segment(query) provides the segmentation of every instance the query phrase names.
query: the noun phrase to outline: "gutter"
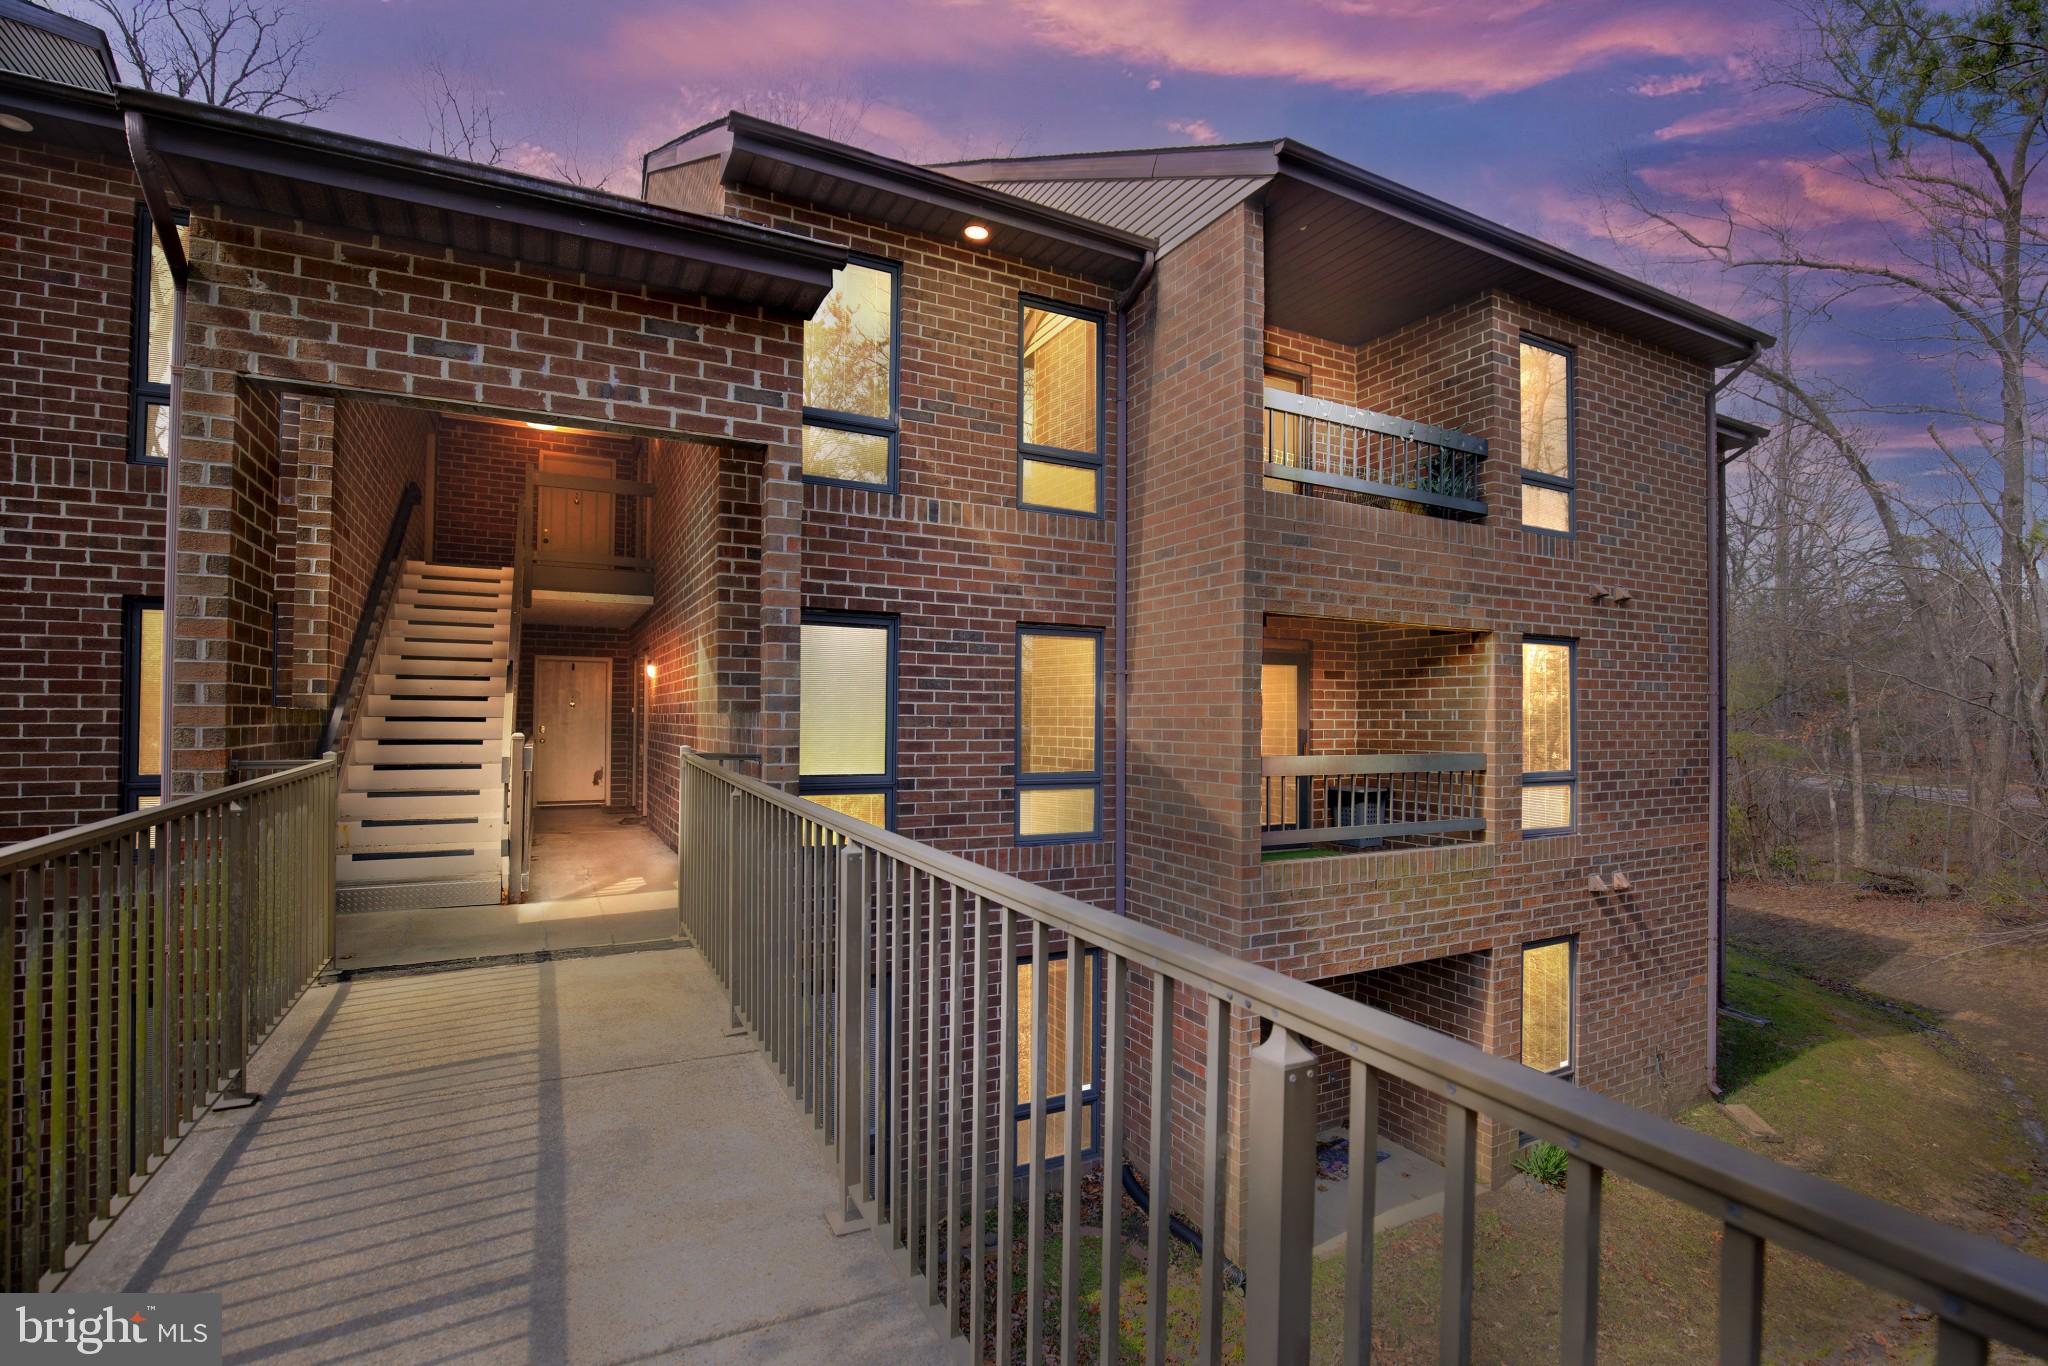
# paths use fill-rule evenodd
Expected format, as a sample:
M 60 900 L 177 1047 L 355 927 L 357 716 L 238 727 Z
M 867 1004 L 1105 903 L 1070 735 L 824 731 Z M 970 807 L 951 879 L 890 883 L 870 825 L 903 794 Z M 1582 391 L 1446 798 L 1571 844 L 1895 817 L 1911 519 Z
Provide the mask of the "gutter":
M 1708 541 L 1711 579 L 1708 605 L 1709 635 L 1710 733 L 1708 887 L 1708 973 L 1711 996 L 1707 1024 L 1710 1092 L 1719 1096 L 1718 1055 L 1720 1013 L 1725 1007 L 1727 853 L 1726 838 L 1725 783 L 1728 739 L 1725 709 L 1726 685 L 1725 536 L 1726 463 L 1721 454 L 1717 405 L 1720 393 L 1744 373 L 1760 355 L 1766 343 L 1752 339 L 1744 356 L 1729 372 L 1710 387 L 1705 407 L 1705 423 L 1710 481 Z
M 178 532 L 181 520 L 182 434 L 184 399 L 185 326 L 190 264 L 171 204 L 163 170 L 149 141 L 147 124 L 141 114 L 130 109 L 122 114 L 125 138 L 151 220 L 173 279 L 170 396 L 167 418 L 161 626 L 163 633 L 160 706 L 159 801 L 170 801 L 175 794 L 175 688 L 178 605 Z
M 1117 509 L 1114 560 L 1114 633 L 1116 701 L 1116 724 L 1113 784 L 1116 818 L 1113 842 L 1113 911 L 1120 916 L 1127 915 L 1128 839 L 1129 705 L 1130 684 L 1129 593 L 1130 462 L 1129 457 L 1129 308 L 1153 277 L 1157 263 L 1156 252 L 1148 247 L 1135 280 L 1116 298 L 1118 371 L 1117 376 Z

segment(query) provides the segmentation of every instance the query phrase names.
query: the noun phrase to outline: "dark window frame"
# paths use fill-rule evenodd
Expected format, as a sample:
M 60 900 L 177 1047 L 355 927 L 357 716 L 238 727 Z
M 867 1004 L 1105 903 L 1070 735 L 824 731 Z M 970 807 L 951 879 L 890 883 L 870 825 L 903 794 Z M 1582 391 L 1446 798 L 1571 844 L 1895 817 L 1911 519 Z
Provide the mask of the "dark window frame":
M 1524 517 L 1521 521 L 1522 529 L 1531 533 L 1566 539 L 1575 538 L 1577 523 L 1576 473 L 1576 437 L 1577 415 L 1576 390 L 1576 353 L 1573 347 L 1529 333 L 1522 333 L 1518 344 L 1562 356 L 1566 363 L 1566 442 L 1567 472 L 1562 478 L 1531 469 L 1526 463 L 1518 461 L 1521 482 L 1523 486 L 1533 485 L 1563 493 L 1567 501 L 1567 527 L 1563 531 L 1530 525 Z
M 1017 307 L 1015 392 L 1017 411 L 1017 443 L 1018 449 L 1016 495 L 1019 508 L 1059 515 L 1100 519 L 1105 517 L 1105 463 L 1107 407 L 1106 383 L 1107 315 L 1101 311 L 1029 294 L 1019 294 Z M 1060 314 L 1094 324 L 1096 337 L 1095 384 L 1097 394 L 1095 450 L 1091 453 L 1027 442 L 1024 438 L 1025 317 L 1030 310 Z M 1095 507 L 1092 512 L 1028 502 L 1024 495 L 1024 472 L 1026 460 L 1092 470 L 1095 476 Z
M 1093 1113 L 1084 1115 L 1084 1142 L 1078 1157 L 1085 1162 L 1101 1157 L 1103 1134 L 1101 1101 L 1105 1091 L 1104 956 L 1100 947 L 1083 948 L 1083 958 L 1092 959 L 1092 970 L 1086 971 L 1093 1000 L 1093 1032 L 1088 1044 L 1089 1058 L 1080 1104 Z M 1051 1131 L 1053 1117 L 1065 1114 L 1069 1100 L 1063 1088 L 1058 1096 L 1044 1096 L 1048 1135 Z M 1032 965 L 1034 956 L 1026 952 L 1012 959 L 1010 986 L 1017 1000 L 1022 1000 L 1019 967 Z M 1030 1120 L 1032 1104 L 1012 1097 L 1012 1123 Z M 1049 979 L 1051 964 L 1071 958 L 1071 948 L 1048 949 L 1045 960 Z M 1021 1143 L 1015 1174 L 1028 1173 L 1031 1154 Z M 1058 1170 L 1067 1159 L 1063 1156 L 1048 1156 L 1043 1164 L 1046 1171 Z M 1063 1008 L 1063 998 L 1056 1002 L 1048 980 L 1048 1009 Z M 1033 1057 L 1033 1068 L 1043 1090 L 1042 1059 Z M 1021 1057 L 1023 1046 L 1019 1039 L 1017 1051 Z
M 1566 1062 L 1562 1067 L 1546 1070 L 1545 1075 L 1569 1079 L 1575 1074 L 1577 1061 L 1577 1005 L 1580 958 L 1578 934 L 1572 933 L 1524 943 L 1521 947 L 1522 954 L 1564 943 L 1567 947 L 1567 1033 Z M 1520 1009 L 1520 1028 L 1526 1025 L 1528 1009 L 1524 991 Z M 1526 1043 L 1521 1050 L 1526 1055 Z M 1523 1027 L 1523 1039 L 1527 1032 Z
M 891 276 L 889 371 L 889 416 L 880 418 L 804 404 L 801 409 L 802 426 L 886 438 L 888 445 L 886 480 L 880 483 L 801 473 L 804 484 L 897 493 L 900 479 L 899 461 L 901 426 L 902 291 L 903 275 L 901 262 L 850 251 L 847 263 L 881 271 Z
M 154 406 L 170 407 L 172 390 L 168 383 L 157 383 L 147 380 L 151 300 L 150 279 L 155 247 L 154 225 L 145 203 L 135 205 L 135 229 L 131 264 L 132 270 L 128 424 L 126 457 L 129 463 L 164 468 L 168 459 L 148 455 L 148 410 Z M 190 220 L 182 211 L 174 216 L 175 224 L 182 225 Z
M 1579 766 L 1579 696 L 1577 684 L 1578 641 L 1574 638 L 1540 635 L 1524 635 L 1518 648 L 1533 645 L 1561 646 L 1566 650 L 1570 752 L 1571 766 L 1566 770 L 1546 771 L 1524 770 L 1521 775 L 1521 786 L 1564 786 L 1571 789 L 1571 822 L 1561 827 L 1523 828 L 1521 834 L 1524 839 L 1576 833 L 1581 823 L 1578 788 Z M 1527 666 L 1524 657 L 1521 670 L 1522 688 L 1527 688 Z M 1522 735 L 1526 754 L 1526 724 Z
M 1104 634 L 1102 628 L 1028 624 L 1020 624 L 1015 631 L 1013 718 L 1013 835 L 1018 846 L 1089 843 L 1103 839 L 1105 709 Z M 1095 765 L 1092 772 L 1026 774 L 1024 767 L 1023 736 L 1023 641 L 1027 635 L 1062 636 L 1092 639 L 1095 647 Z M 1093 825 L 1090 831 L 1027 836 L 1022 833 L 1023 792 L 1030 788 L 1073 788 L 1090 787 L 1094 792 Z
M 139 730 L 141 695 L 141 654 L 143 614 L 148 611 L 163 611 L 162 597 L 138 595 L 123 597 L 120 731 L 119 746 L 119 807 L 122 812 L 136 811 L 142 797 L 162 797 L 162 776 L 140 774 Z M 170 667 L 168 651 L 164 658 L 164 667 Z M 170 724 L 167 716 L 159 724 Z
M 881 775 L 819 775 L 798 777 L 798 796 L 882 794 L 885 802 L 885 829 L 894 831 L 897 819 L 898 769 L 898 718 L 900 622 L 896 616 L 885 614 L 826 611 L 804 611 L 799 622 L 799 649 L 802 625 L 825 625 L 884 630 L 887 634 L 885 690 L 885 772 Z M 799 699 L 799 741 L 801 736 L 801 695 Z

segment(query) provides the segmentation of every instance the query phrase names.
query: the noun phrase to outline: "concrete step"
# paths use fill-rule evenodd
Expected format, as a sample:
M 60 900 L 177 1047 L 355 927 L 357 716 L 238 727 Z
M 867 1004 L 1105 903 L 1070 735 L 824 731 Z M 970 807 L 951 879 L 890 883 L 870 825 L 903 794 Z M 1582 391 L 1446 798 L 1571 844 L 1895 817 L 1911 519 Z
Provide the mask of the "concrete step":
M 470 816 L 487 817 L 502 816 L 504 805 L 503 789 L 494 783 L 480 789 L 473 782 L 466 787 L 454 782 L 446 788 L 412 791 L 344 791 L 339 796 L 339 817 L 344 820 L 378 820 L 414 817 Z
M 400 630 L 388 635 L 382 646 L 383 650 L 400 658 L 477 659 L 504 664 L 508 657 L 509 645 L 507 641 L 453 639 L 430 634 L 427 630 L 409 631 Z
M 475 590 L 422 586 L 401 586 L 397 594 L 397 601 L 401 608 L 408 606 L 445 607 L 497 610 L 511 608 L 512 594 L 509 586 L 501 590 Z
M 394 743 L 386 741 L 356 739 L 351 741 L 348 760 L 351 765 L 470 764 L 497 758 L 502 754 L 502 747 L 497 744 L 484 745 L 453 743 Z
M 503 716 L 506 699 L 501 692 L 494 695 L 476 695 L 418 694 L 400 686 L 387 692 L 379 687 L 368 700 L 366 714 L 372 716 L 417 718 L 422 717 L 444 717 L 472 719 L 499 718 Z
M 403 677 L 454 677 L 490 681 L 496 686 L 502 686 L 505 671 L 503 660 L 493 661 L 487 658 L 427 659 L 406 657 L 394 651 L 379 652 L 375 664 L 375 671 L 379 676 L 387 674 Z
M 497 841 L 479 841 L 445 845 L 394 846 L 367 851 L 341 853 L 336 855 L 336 878 L 341 885 L 400 882 L 417 882 L 495 874 L 500 870 L 502 858 Z
M 394 719 L 372 714 L 359 720 L 352 738 L 367 740 L 423 740 L 445 743 L 458 740 L 490 742 L 494 749 L 502 739 L 502 718 L 485 717 L 479 718 L 441 717 L 419 721 Z
M 427 697 L 456 699 L 480 696 L 495 700 L 502 700 L 503 676 L 400 677 L 395 673 L 380 672 L 371 677 L 372 704 L 381 696 Z
M 470 610 L 451 608 L 418 608 L 397 619 L 397 625 L 414 630 L 440 631 L 452 628 L 509 632 L 511 623 L 509 610 Z
M 462 582 L 491 581 L 509 581 L 513 574 L 513 567 L 468 566 L 444 564 L 408 559 L 403 566 L 403 577 L 408 581 L 418 578 L 429 578 L 451 580 Z
M 510 620 L 480 617 L 470 621 L 423 621 L 407 618 L 395 622 L 391 628 L 394 635 L 414 638 L 474 642 L 510 642 Z
M 501 802 L 503 785 L 500 759 L 494 755 L 487 764 L 433 764 L 416 767 L 381 767 L 352 763 L 344 765 L 343 792 L 388 791 L 410 792 L 478 788 L 497 793 Z
M 351 851 L 430 847 L 498 847 L 504 836 L 504 823 L 501 816 L 467 815 L 431 817 L 376 817 L 373 821 L 343 820 L 338 827 L 338 848 Z

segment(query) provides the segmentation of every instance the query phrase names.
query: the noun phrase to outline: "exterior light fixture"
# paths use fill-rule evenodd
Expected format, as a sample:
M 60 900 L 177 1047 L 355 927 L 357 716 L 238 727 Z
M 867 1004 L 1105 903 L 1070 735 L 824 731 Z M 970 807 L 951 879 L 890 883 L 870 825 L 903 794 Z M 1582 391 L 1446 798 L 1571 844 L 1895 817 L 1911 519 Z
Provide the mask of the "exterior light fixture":
M 550 432 L 564 430 L 560 425 L 554 424 L 527 421 L 522 424 L 529 429 L 537 431 Z
M 644 669 L 645 677 L 651 682 L 657 678 L 657 666 L 654 662 L 650 661 L 645 664 Z
M 10 112 L 0 112 L 0 129 L 16 133 L 28 133 L 33 131 L 34 126 L 32 122 L 26 118 Z
M 968 241 L 978 244 L 987 242 L 992 235 L 989 226 L 977 221 L 968 223 L 963 230 L 963 235 Z

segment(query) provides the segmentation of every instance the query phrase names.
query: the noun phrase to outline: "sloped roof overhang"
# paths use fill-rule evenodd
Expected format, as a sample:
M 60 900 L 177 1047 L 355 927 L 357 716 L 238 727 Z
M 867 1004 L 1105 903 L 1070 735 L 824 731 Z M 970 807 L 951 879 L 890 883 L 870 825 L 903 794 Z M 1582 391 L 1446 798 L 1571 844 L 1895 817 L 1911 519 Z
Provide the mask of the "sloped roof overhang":
M 648 205 L 639 200 L 268 118 L 252 116 L 125 87 L 116 96 L 138 158 L 187 206 L 207 205 L 275 221 L 348 230 L 433 249 L 453 248 L 533 271 L 578 276 L 603 286 L 714 299 L 809 317 L 830 290 L 832 272 L 846 261 L 842 250 L 795 235 L 719 218 Z
M 935 238 L 958 240 L 970 222 L 990 227 L 989 249 L 1047 269 L 1124 286 L 1137 276 L 1152 244 L 1148 238 L 1065 213 L 931 169 L 899 161 L 736 112 L 684 135 L 646 155 L 645 174 L 712 157 L 720 159 L 720 181 Z

